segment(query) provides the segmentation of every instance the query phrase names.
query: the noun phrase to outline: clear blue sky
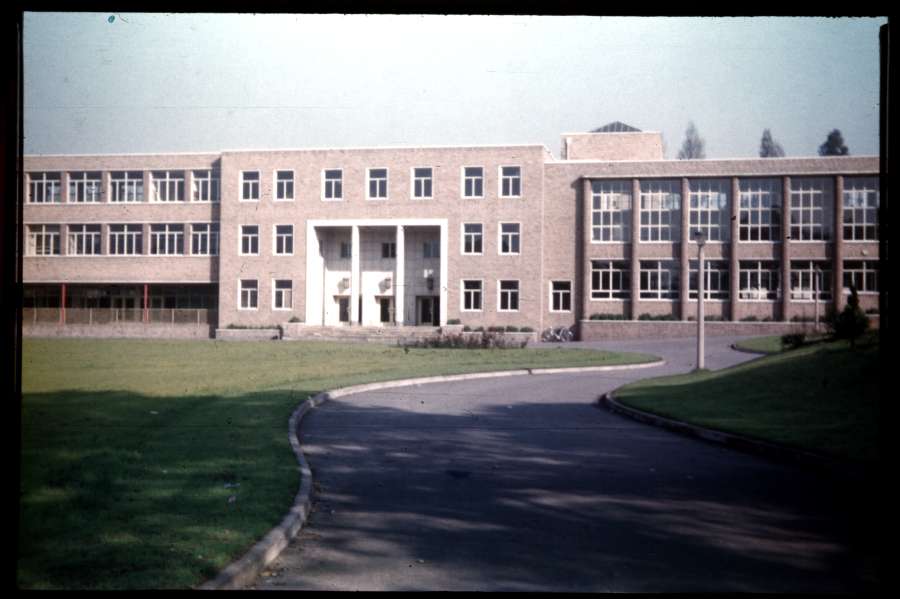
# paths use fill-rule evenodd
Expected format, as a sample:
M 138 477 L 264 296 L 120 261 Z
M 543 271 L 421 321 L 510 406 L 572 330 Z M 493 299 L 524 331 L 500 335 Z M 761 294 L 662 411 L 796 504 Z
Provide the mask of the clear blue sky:
M 514 17 L 510 16 L 175 15 L 122 13 L 26 13 L 24 19 L 25 153 L 100 153 L 214 151 L 225 149 L 529 143 L 544 143 L 558 157 L 561 132 L 586 131 L 616 119 L 648 131 L 662 131 L 669 159 L 675 157 L 691 119 L 706 142 L 707 158 L 756 157 L 763 128 L 769 128 L 788 155 L 813 156 L 831 129 L 840 128 L 852 155 L 877 154 L 879 86 L 878 29 L 887 19 Z

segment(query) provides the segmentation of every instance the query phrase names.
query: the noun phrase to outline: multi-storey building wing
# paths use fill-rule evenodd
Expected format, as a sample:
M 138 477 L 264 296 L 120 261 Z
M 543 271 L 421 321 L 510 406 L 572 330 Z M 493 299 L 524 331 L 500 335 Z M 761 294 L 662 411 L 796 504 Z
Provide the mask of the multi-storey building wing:
M 344 326 L 442 325 L 453 319 L 472 326 L 574 327 L 591 316 L 638 320 L 643 315 L 666 315 L 685 321 L 697 308 L 697 231 L 706 235 L 705 287 L 708 314 L 720 320 L 787 320 L 809 317 L 816 302 L 840 309 L 851 284 L 857 287 L 865 309 L 878 306 L 878 157 L 836 157 L 715 160 L 664 160 L 660 134 L 620 126 L 596 133 L 563 134 L 562 158 L 556 160 L 543 145 L 282 150 L 227 150 L 215 154 L 26 156 L 25 161 L 25 319 L 63 323 L 100 320 L 207 322 L 214 327 L 276 324 L 299 319 L 310 325 Z

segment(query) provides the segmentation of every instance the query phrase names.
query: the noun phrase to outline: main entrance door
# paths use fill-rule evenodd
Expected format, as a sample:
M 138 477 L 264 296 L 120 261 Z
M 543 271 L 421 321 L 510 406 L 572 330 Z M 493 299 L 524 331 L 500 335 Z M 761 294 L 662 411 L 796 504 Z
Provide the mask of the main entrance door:
M 440 322 L 440 300 L 439 296 L 417 296 L 417 325 L 424 325 L 439 326 Z

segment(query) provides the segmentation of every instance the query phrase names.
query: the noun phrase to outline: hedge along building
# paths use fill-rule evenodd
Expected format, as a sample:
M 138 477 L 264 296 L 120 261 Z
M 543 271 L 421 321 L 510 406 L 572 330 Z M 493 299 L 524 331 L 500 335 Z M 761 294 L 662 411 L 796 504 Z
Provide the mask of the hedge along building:
M 878 306 L 878 157 L 845 157 L 714 160 L 663 160 L 661 135 L 613 124 L 596 133 L 563 134 L 562 156 L 557 161 L 543 145 L 226 151 L 214 154 L 25 156 L 25 325 L 47 319 L 57 325 L 80 318 L 136 321 L 137 331 L 160 320 L 208 321 L 211 326 L 258 326 L 300 319 L 313 326 L 437 326 L 456 319 L 470 326 L 574 327 L 593 314 L 635 320 L 644 315 L 667 315 L 685 321 L 696 311 L 696 230 L 707 234 L 706 286 L 707 314 L 726 320 L 788 320 L 812 317 L 818 298 L 822 310 L 842 307 L 851 281 L 860 291 L 864 309 Z

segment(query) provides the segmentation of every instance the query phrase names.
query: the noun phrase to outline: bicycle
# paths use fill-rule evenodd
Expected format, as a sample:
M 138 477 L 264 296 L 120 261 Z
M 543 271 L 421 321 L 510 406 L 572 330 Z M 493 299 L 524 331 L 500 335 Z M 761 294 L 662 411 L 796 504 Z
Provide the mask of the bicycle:
M 549 328 L 542 332 L 542 340 L 546 342 L 571 342 L 574 338 L 574 333 L 567 327 L 559 327 L 555 329 Z

